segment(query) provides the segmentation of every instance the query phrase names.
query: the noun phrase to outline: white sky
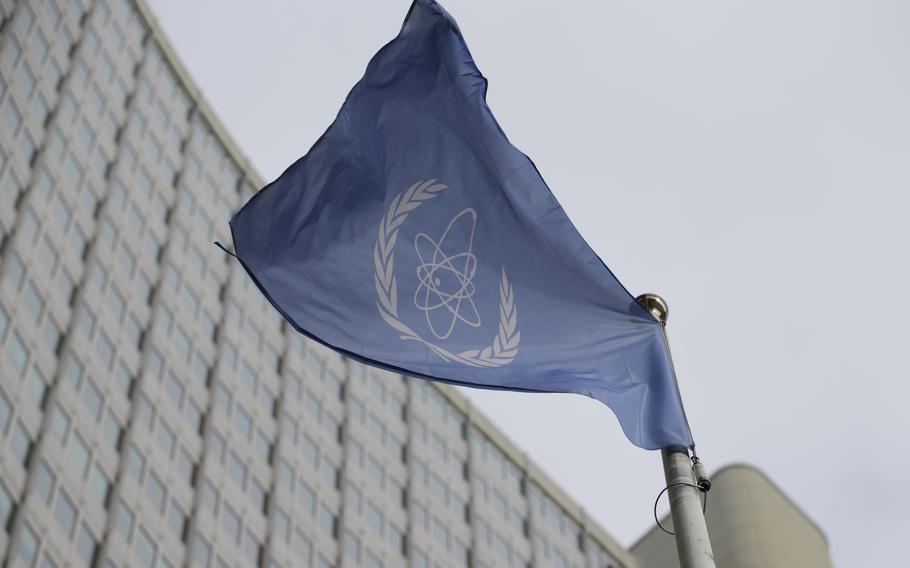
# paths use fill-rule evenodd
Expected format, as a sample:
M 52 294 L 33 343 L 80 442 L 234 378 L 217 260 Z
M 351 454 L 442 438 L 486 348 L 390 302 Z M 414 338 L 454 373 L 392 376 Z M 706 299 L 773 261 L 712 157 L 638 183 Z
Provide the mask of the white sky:
M 910 461 L 910 373 L 907 368 L 910 273 L 910 4 L 902 0 L 610 1 L 447 0 L 443 3 L 458 21 L 478 65 L 490 81 L 488 102 L 511 140 L 533 159 L 582 234 L 632 292 L 658 291 L 671 305 L 669 332 L 688 414 L 701 455 L 710 469 L 741 460 L 759 466 L 826 531 L 837 566 L 898 566 L 905 562 Z M 221 119 L 266 181 L 276 177 L 323 133 L 373 53 L 397 34 L 410 0 L 284 1 L 149 0 L 177 51 Z M 630 544 L 651 525 L 652 499 L 663 486 L 659 455 L 628 444 L 608 408 L 582 397 L 469 391 L 469 396 L 622 543 Z

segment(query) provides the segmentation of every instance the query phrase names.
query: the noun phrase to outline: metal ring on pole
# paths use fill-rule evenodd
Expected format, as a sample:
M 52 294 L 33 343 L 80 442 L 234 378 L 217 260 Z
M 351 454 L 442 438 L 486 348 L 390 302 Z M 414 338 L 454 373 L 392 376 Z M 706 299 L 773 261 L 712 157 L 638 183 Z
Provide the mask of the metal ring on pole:
M 672 487 L 679 485 L 689 486 L 694 488 L 704 494 L 704 499 L 702 503 L 703 507 L 702 512 L 704 514 L 706 510 L 707 498 L 707 490 L 702 486 L 687 482 L 680 481 L 680 482 L 671 483 L 662 489 L 655 500 L 653 511 L 654 518 L 657 525 L 662 531 L 671 536 L 675 535 L 675 532 L 669 531 L 662 526 L 657 514 L 657 507 L 660 497 Z

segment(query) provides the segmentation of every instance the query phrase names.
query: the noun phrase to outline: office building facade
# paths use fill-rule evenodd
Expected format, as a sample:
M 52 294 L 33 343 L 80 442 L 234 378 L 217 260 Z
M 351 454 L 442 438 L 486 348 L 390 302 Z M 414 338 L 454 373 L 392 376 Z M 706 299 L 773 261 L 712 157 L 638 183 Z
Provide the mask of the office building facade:
M 6 565 L 51 567 L 304 566 L 630 567 L 634 560 L 455 390 L 371 369 L 344 359 L 291 331 L 235 262 L 212 246 L 213 240 L 228 241 L 226 220 L 262 184 L 190 81 L 144 3 L 127 0 L 0 0 L 0 445 L 0 553 Z

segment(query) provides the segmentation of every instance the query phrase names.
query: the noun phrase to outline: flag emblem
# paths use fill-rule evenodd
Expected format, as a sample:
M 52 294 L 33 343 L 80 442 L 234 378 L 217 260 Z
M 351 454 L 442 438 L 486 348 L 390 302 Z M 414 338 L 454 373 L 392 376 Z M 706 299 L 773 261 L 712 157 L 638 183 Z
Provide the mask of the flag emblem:
M 474 281 L 477 265 L 477 259 L 473 252 L 473 241 L 478 213 L 472 208 L 466 208 L 454 216 L 438 240 L 423 232 L 415 237 L 414 244 L 419 263 L 416 269 L 418 285 L 414 295 L 414 305 L 425 314 L 427 324 L 434 336 L 439 339 L 447 339 L 459 321 L 471 327 L 480 327 L 481 320 L 473 299 L 475 288 Z M 467 233 L 464 244 L 459 248 L 457 238 L 462 231 Z M 462 252 L 452 252 L 464 247 Z M 443 332 L 440 324 L 447 327 Z M 439 316 L 442 311 L 442 322 Z
M 414 308 L 424 313 L 427 329 L 435 339 L 430 341 L 400 320 L 398 309 L 397 277 L 395 273 L 394 254 L 401 225 L 425 202 L 436 197 L 449 187 L 433 179 L 416 183 L 393 199 L 379 224 L 378 236 L 374 249 L 374 281 L 378 299 L 377 307 L 383 319 L 400 334 L 402 340 L 422 343 L 444 360 L 476 367 L 497 367 L 509 364 L 517 357 L 520 340 L 517 311 L 512 287 L 503 267 L 499 284 L 499 318 L 498 331 L 489 345 L 456 353 L 445 348 L 444 343 L 459 323 L 474 328 L 482 326 L 481 318 L 473 299 L 475 292 L 474 277 L 477 266 L 477 258 L 473 251 L 477 212 L 472 208 L 466 208 L 455 215 L 437 238 L 423 232 L 417 234 L 414 241 L 418 262 L 416 269 L 417 286 L 413 300 Z

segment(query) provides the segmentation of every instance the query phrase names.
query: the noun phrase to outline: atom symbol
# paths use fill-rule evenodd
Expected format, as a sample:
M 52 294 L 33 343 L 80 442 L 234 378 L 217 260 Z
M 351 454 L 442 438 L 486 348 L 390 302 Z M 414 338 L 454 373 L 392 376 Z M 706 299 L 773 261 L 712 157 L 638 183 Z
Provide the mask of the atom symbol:
M 472 251 L 474 233 L 477 217 L 475 210 L 468 208 L 455 215 L 437 242 L 423 232 L 416 235 L 414 243 L 419 261 L 416 272 L 419 284 L 414 296 L 414 305 L 425 313 L 427 323 L 432 333 L 439 339 L 445 339 L 450 336 L 457 322 L 462 322 L 472 327 L 479 327 L 481 323 L 478 311 L 472 299 L 475 289 L 473 281 L 478 261 Z M 446 241 L 453 229 L 467 235 L 467 250 L 452 254 L 447 251 Z

